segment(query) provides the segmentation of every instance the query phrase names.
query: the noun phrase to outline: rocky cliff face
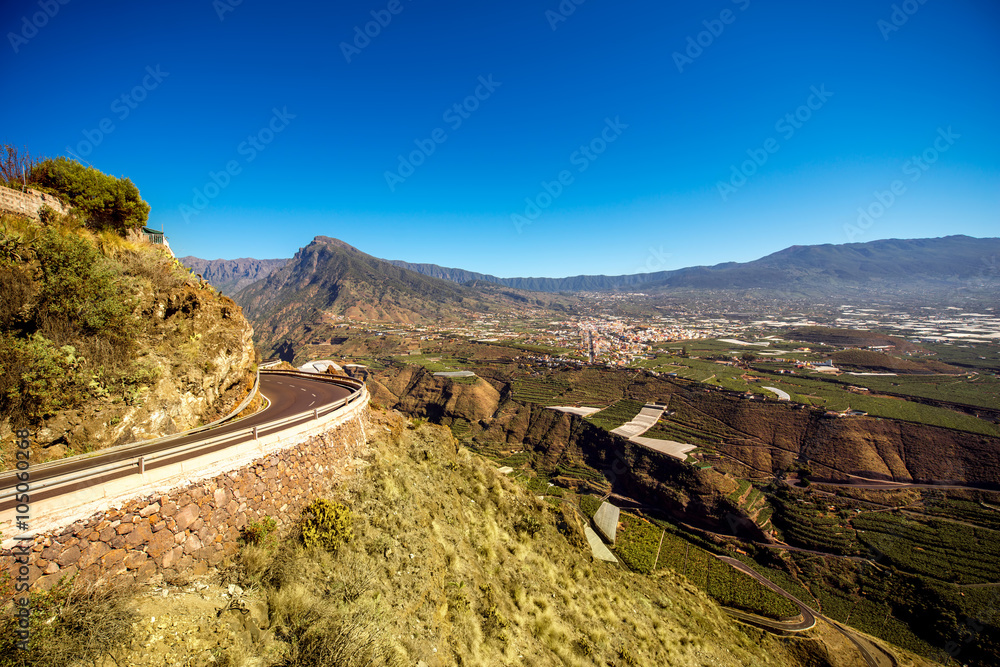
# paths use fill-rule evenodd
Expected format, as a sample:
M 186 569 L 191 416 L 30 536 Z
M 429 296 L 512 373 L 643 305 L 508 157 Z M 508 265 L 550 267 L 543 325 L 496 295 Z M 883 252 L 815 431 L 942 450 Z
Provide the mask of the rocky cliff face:
M 989 487 L 1000 487 L 1000 442 L 991 437 L 885 419 L 864 418 L 836 419 L 817 411 L 771 402 L 766 404 L 649 379 L 636 380 L 628 389 L 630 397 L 640 400 L 670 400 L 670 406 L 685 423 L 697 425 L 719 436 L 712 470 L 699 470 L 613 435 L 576 416 L 512 400 L 506 382 L 480 379 L 465 385 L 432 374 L 421 368 L 411 366 L 382 370 L 368 383 L 375 401 L 409 414 L 452 426 L 481 443 L 495 443 L 507 449 L 533 451 L 536 469 L 558 475 L 559 467 L 585 465 L 604 474 L 606 481 L 591 490 L 610 492 L 662 508 L 683 522 L 727 534 L 736 527 L 754 539 L 764 538 L 748 510 L 728 497 L 737 487 L 732 476 L 758 478 L 802 466 L 810 467 L 816 480 L 843 480 L 852 475 L 888 480 L 927 482 L 940 480 Z M 589 482 L 566 480 L 570 484 L 587 486 Z
M 28 429 L 36 463 L 117 445 L 174 434 L 227 415 L 247 396 L 255 377 L 256 354 L 252 342 L 253 330 L 237 304 L 193 276 L 161 247 L 108 234 L 97 236 L 66 222 L 50 227 L 22 219 L 0 219 L 0 277 L 5 287 L 0 298 L 0 466 L 13 466 L 14 430 Z
M 242 258 L 230 260 L 221 259 L 207 260 L 191 256 L 179 258 L 181 263 L 192 269 L 219 290 L 227 294 L 233 294 L 247 286 L 265 278 L 273 272 L 286 264 L 289 259 L 262 259 Z
M 143 364 L 155 370 L 155 379 L 133 399 L 125 400 L 96 396 L 73 409 L 61 411 L 44 420 L 33 439 L 46 448 L 45 459 L 56 459 L 70 454 L 174 434 L 225 416 L 245 398 L 253 383 L 255 359 L 251 328 L 234 302 L 207 289 L 186 286 L 167 294 L 160 294 L 150 300 L 143 313 L 151 325 L 150 345 L 140 359 Z
M 717 450 L 745 463 L 741 474 L 761 473 L 772 474 L 798 464 L 812 468 L 814 479 L 845 480 L 849 475 L 901 482 L 949 482 L 1000 489 L 1000 440 L 989 436 L 901 421 L 868 417 L 832 418 L 817 410 L 799 409 L 792 405 L 746 401 L 715 393 L 686 391 L 673 395 L 670 405 L 689 423 L 697 422 L 720 432 L 722 441 Z
M 607 483 L 599 491 L 618 494 L 664 509 L 682 521 L 716 531 L 729 532 L 735 520 L 752 531 L 758 530 L 740 508 L 725 498 L 737 486 L 732 479 L 711 470 L 701 471 L 614 435 L 576 416 L 511 400 L 507 389 L 480 378 L 470 384 L 461 384 L 444 377 L 437 377 L 422 368 L 409 366 L 381 373 L 367 384 L 374 400 L 409 414 L 445 424 L 468 423 L 470 431 L 481 442 L 500 443 L 533 451 L 538 458 L 535 468 L 557 474 L 560 465 L 576 466 L 583 464 L 603 473 Z M 754 531 L 753 538 L 762 539 L 762 534 Z

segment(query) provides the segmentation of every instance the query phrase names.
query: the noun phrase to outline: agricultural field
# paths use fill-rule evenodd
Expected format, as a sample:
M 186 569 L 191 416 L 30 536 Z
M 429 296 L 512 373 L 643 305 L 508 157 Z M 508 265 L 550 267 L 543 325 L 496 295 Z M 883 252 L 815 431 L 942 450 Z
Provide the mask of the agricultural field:
M 786 542 L 797 547 L 840 555 L 849 555 L 860 554 L 863 550 L 842 509 L 832 511 L 801 494 L 796 494 L 783 487 L 777 487 L 769 495 L 768 499 L 776 509 L 772 517 L 772 523 Z
M 710 567 L 707 592 L 720 604 L 771 618 L 785 618 L 795 616 L 799 613 L 798 608 L 786 598 L 777 594 L 742 572 L 713 557 Z
M 514 400 L 525 403 L 532 403 L 542 405 L 558 405 L 563 404 L 556 398 L 569 389 L 568 383 L 546 376 L 540 377 L 515 378 L 512 387 Z
M 431 372 L 445 372 L 467 370 L 467 362 L 457 358 L 437 355 L 420 354 L 422 355 L 399 355 L 394 357 L 395 360 L 405 364 L 421 366 Z
M 926 424 L 987 435 L 1000 436 L 1000 427 L 988 421 L 943 407 L 849 392 L 848 386 L 866 387 L 873 392 L 884 392 L 988 408 L 1000 405 L 1000 378 L 984 373 L 971 378 L 952 375 L 859 376 L 850 374 L 827 376 L 801 369 L 796 370 L 794 375 L 778 374 L 777 370 L 794 370 L 794 363 L 769 362 L 758 354 L 770 349 L 756 346 L 740 347 L 714 340 L 685 342 L 687 353 L 694 356 L 742 356 L 748 354 L 758 356 L 749 374 L 763 378 L 764 382 L 747 382 L 743 377 L 748 371 L 744 368 L 723 365 L 706 359 L 664 354 L 639 362 L 637 367 L 649 370 L 677 373 L 678 377 L 733 391 L 751 392 L 764 398 L 773 399 L 773 394 L 761 387 L 765 384 L 786 391 L 794 402 L 840 411 L 850 408 L 867 412 L 872 416 Z M 781 358 L 815 361 L 824 355 L 814 352 L 781 354 Z M 777 342 L 781 349 L 792 349 L 795 344 Z M 674 351 L 681 348 L 676 344 L 670 344 L 667 350 Z
M 940 375 L 929 375 L 865 376 L 844 375 L 836 378 L 839 382 L 867 388 L 874 392 L 898 394 L 994 409 L 1000 406 L 1000 379 L 990 375 L 980 374 L 972 377 L 959 377 Z
M 610 431 L 623 425 L 631 420 L 640 412 L 645 403 L 628 399 L 623 399 L 609 407 L 588 417 L 588 421 L 603 429 Z
M 959 498 L 941 496 L 932 492 L 924 492 L 922 512 L 929 515 L 975 524 L 980 527 L 989 528 L 996 531 L 1000 531 L 1000 507 L 995 509 L 986 502 Z
M 978 528 L 942 519 L 919 520 L 908 516 L 897 516 L 887 513 L 868 513 L 857 516 L 852 522 L 860 541 L 873 552 L 881 555 L 899 569 L 926 577 L 959 584 L 1000 583 L 1000 533 L 987 528 Z
M 658 549 L 664 530 L 651 523 L 639 518 L 623 512 L 620 517 L 620 524 L 614 549 L 616 553 L 629 568 L 643 574 L 651 574 L 655 568 Z
M 762 565 L 748 556 L 737 555 L 734 557 L 804 603 L 818 609 L 817 601 L 811 592 L 801 583 L 784 569 Z
M 659 568 L 666 567 L 685 575 L 722 605 L 773 618 L 796 616 L 798 608 L 786 599 L 702 549 L 691 544 L 657 525 L 623 512 L 615 552 L 628 567 L 647 575 Z
M 671 400 L 671 408 L 674 413 L 670 416 L 664 415 L 655 426 L 644 434 L 647 437 L 673 440 L 697 445 L 702 447 L 711 448 L 723 441 L 739 442 L 746 439 L 746 435 L 732 429 L 723 423 L 694 408 L 687 400 Z
M 1000 426 L 970 415 L 945 408 L 903 400 L 848 392 L 846 388 L 850 383 L 862 387 L 864 377 L 850 376 L 840 376 L 849 380 L 842 382 L 837 379 L 815 379 L 807 377 L 786 375 L 769 378 L 767 382 L 790 393 L 793 401 L 814 405 L 829 410 L 843 411 L 849 408 L 866 412 L 871 416 L 925 424 L 986 435 L 1000 436 Z
M 790 544 L 831 554 L 826 556 L 803 552 L 751 549 L 754 563 L 742 560 L 775 583 L 831 618 L 925 656 L 932 656 L 961 632 L 966 619 L 981 619 L 985 623 L 1000 601 L 1000 548 L 1000 533 L 983 524 L 996 520 L 983 492 L 943 491 L 914 492 L 905 510 L 856 512 L 877 498 L 851 499 L 772 488 L 771 499 L 776 508 L 774 522 Z M 978 654 L 1000 658 L 1000 633 L 992 621 L 975 639 Z M 831 555 L 857 553 L 861 558 Z
M 610 406 L 614 402 L 624 398 L 629 381 L 628 375 L 619 371 L 610 371 L 599 369 L 583 369 L 576 371 L 561 373 L 559 377 L 569 383 L 570 389 L 560 397 L 564 404 L 573 405 L 577 404 L 598 407 Z
M 569 356 L 573 352 L 572 348 L 561 347 L 534 343 L 514 342 L 507 342 L 502 345 L 508 348 L 529 352 L 536 354 L 546 354 L 554 356 Z
M 560 463 L 554 472 L 556 476 L 585 481 L 589 481 L 603 486 L 608 483 L 605 477 L 601 472 L 582 463 L 574 465 Z
M 602 503 L 600 499 L 592 495 L 580 495 L 578 500 L 581 511 L 590 518 L 593 518 Z
M 727 498 L 734 503 L 738 503 L 750 487 L 751 483 L 747 480 L 739 480 L 738 486 Z
M 923 345 L 923 347 L 936 354 L 936 358 L 945 363 L 968 368 L 972 370 L 1000 372 L 1000 346 L 996 345 L 974 344 L 960 345 L 933 343 Z

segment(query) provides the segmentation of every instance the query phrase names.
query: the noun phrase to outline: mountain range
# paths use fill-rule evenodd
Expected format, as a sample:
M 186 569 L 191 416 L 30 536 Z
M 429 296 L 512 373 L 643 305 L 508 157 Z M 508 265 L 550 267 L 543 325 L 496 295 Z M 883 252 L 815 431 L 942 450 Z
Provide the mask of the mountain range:
M 249 285 L 268 276 L 272 272 L 287 263 L 289 259 L 264 259 L 242 258 L 230 260 L 219 259 L 207 260 L 189 256 L 178 258 L 181 263 L 192 269 L 219 290 L 228 294 L 232 294 Z
M 978 238 L 956 235 L 930 239 L 895 239 L 836 245 L 793 246 L 750 262 L 731 262 L 666 271 L 612 276 L 587 274 L 560 278 L 532 277 L 503 278 L 458 268 L 396 260 L 383 261 L 379 272 L 391 271 L 386 275 L 405 276 L 399 270 L 460 285 L 475 287 L 494 285 L 521 290 L 552 293 L 590 291 L 635 290 L 658 292 L 679 289 L 751 289 L 794 290 L 814 293 L 861 287 L 894 287 L 904 289 L 959 284 L 967 286 L 990 286 L 1000 282 L 1000 238 Z M 204 260 L 185 256 L 181 261 L 198 272 L 219 289 L 235 292 L 267 277 L 290 261 L 279 259 Z M 414 288 L 420 283 L 410 276 L 407 280 Z M 440 292 L 443 288 L 438 284 L 433 291 Z M 342 247 L 352 247 L 337 240 Z
M 467 321 L 476 314 L 508 312 L 519 307 L 557 309 L 568 299 L 556 295 L 524 292 L 498 285 L 477 287 L 458 284 L 405 269 L 365 253 L 337 239 L 318 236 L 281 267 L 239 291 L 235 297 L 254 326 L 260 343 L 267 349 L 283 340 L 287 342 L 293 332 L 307 332 L 317 327 L 340 320 L 360 320 L 414 324 L 428 322 Z
M 1000 238 L 978 238 L 957 235 L 940 238 L 922 239 L 894 239 L 837 245 L 792 246 L 754 261 L 742 263 L 731 262 L 708 266 L 698 266 L 666 271 L 615 276 L 581 275 L 562 278 L 504 278 L 430 264 L 415 264 L 392 259 L 394 265 L 427 275 L 460 283 L 483 281 L 520 289 L 553 292 L 599 291 L 638 288 L 647 291 L 679 288 L 716 289 L 835 287 L 839 283 L 856 285 L 890 283 L 969 281 L 997 281 L 1000 277 Z

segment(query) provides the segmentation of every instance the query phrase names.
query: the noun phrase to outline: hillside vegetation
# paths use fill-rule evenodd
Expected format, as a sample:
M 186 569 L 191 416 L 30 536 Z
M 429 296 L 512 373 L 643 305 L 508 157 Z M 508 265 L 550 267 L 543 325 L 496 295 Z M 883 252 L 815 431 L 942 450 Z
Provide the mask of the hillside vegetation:
M 11 466 L 9 446 L 14 428 L 28 428 L 41 461 L 179 431 L 224 413 L 245 396 L 253 377 L 252 331 L 235 304 L 197 280 L 164 249 L 135 238 L 128 240 L 112 230 L 91 231 L 85 211 L 62 218 L 46 214 L 44 223 L 10 216 L 0 217 L 0 350 L 0 431 L 4 466 Z
M 498 473 L 493 464 L 461 447 L 443 427 L 404 420 L 399 414 L 375 410 L 371 415 L 371 452 L 334 496 L 306 511 L 302 525 L 312 537 L 322 536 L 327 548 L 306 547 L 297 528 L 277 541 L 267 527 L 247 527 L 247 542 L 233 570 L 221 573 L 222 592 L 229 583 L 240 587 L 228 602 L 216 583 L 165 587 L 163 595 L 135 600 L 140 612 L 112 654 L 136 667 L 169 664 L 288 666 L 379 665 L 650 665 L 742 667 L 849 664 L 836 659 L 838 648 L 821 629 L 807 638 L 783 640 L 735 622 L 690 581 L 667 567 L 645 576 L 591 558 L 573 507 L 550 507 L 516 481 Z M 77 626 L 74 634 L 57 629 L 54 635 L 86 646 L 89 629 Z

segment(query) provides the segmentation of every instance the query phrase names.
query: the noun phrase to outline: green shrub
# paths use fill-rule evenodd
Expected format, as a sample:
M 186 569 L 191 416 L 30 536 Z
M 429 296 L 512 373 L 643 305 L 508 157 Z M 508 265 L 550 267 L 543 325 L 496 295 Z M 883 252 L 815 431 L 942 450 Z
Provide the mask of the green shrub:
M 276 521 L 273 517 L 267 516 L 259 521 L 250 521 L 241 531 L 240 540 L 241 546 L 257 546 L 269 548 L 273 548 L 277 545 L 277 541 L 275 533 L 277 526 Z
M 334 552 L 344 543 L 350 541 L 353 537 L 353 517 L 349 509 L 343 504 L 323 499 L 316 499 L 304 510 L 301 525 L 302 542 L 308 547 L 318 547 Z
M 533 516 L 524 516 L 517 521 L 514 526 L 516 531 L 526 533 L 533 539 L 542 529 L 542 525 L 540 521 Z
M 137 321 L 131 316 L 134 305 L 122 278 L 107 259 L 102 256 L 91 244 L 77 236 L 65 236 L 48 229 L 34 246 L 41 271 L 41 287 L 36 315 L 39 330 L 63 332 L 68 330 L 86 336 L 100 335 L 117 347 L 130 346 L 137 333 Z
M 0 406 L 15 420 L 33 420 L 74 405 L 79 397 L 79 390 L 83 386 L 82 377 L 75 367 L 75 357 L 64 349 L 57 348 L 52 341 L 37 333 L 25 340 L 0 332 Z
M 146 224 L 150 209 L 149 204 L 142 200 L 138 188 L 127 178 L 119 179 L 63 157 L 43 161 L 33 167 L 29 180 L 31 185 L 56 193 L 66 199 L 85 216 L 88 227 L 96 231 L 108 229 L 123 235 L 130 229 L 141 227 Z

